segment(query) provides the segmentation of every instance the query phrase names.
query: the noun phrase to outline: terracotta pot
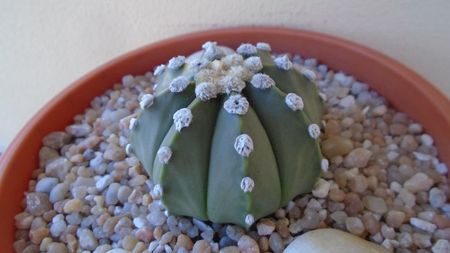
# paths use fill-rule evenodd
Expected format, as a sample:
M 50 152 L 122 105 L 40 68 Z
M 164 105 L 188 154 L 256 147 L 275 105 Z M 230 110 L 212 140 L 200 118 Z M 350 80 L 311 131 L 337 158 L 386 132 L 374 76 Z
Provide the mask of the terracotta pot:
M 331 68 L 344 71 L 365 82 L 388 99 L 395 108 L 406 113 L 413 119 L 421 123 L 427 131 L 434 136 L 442 160 L 450 165 L 450 100 L 423 78 L 394 60 L 366 47 L 341 39 L 313 32 L 276 27 L 242 27 L 201 32 L 184 35 L 152 44 L 128 53 L 94 70 L 67 88 L 45 105 L 23 128 L 0 159 L 0 215 L 2 219 L 0 235 L 0 244 L 5 252 L 12 252 L 12 244 L 14 240 L 14 215 L 21 211 L 21 205 L 32 171 L 38 167 L 38 152 L 41 146 L 41 140 L 47 134 L 56 130 L 62 130 L 71 123 L 74 115 L 83 112 L 93 98 L 101 94 L 115 83 L 119 82 L 124 74 L 142 74 L 159 64 L 164 63 L 173 56 L 181 54 L 186 55 L 196 51 L 204 42 L 210 40 L 236 48 L 242 42 L 255 42 L 264 41 L 270 43 L 275 52 L 289 52 L 317 58 Z

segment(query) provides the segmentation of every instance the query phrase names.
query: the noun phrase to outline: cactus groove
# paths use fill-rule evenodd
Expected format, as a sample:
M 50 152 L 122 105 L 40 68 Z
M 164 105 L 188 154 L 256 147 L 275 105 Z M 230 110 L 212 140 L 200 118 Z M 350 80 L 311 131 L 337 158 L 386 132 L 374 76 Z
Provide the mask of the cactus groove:
M 130 143 L 127 147 L 141 162 L 153 181 L 158 195 L 170 214 L 189 216 L 218 223 L 232 223 L 248 228 L 258 219 L 272 213 L 286 204 L 296 196 L 311 190 L 321 171 L 321 164 L 329 164 L 322 157 L 318 143 L 323 104 L 316 85 L 295 68 L 287 56 L 273 58 L 268 43 L 258 43 L 256 47 L 250 44 L 242 44 L 235 52 L 229 48 L 218 46 L 214 41 L 203 44 L 203 50 L 185 58 L 180 56 L 172 58 L 167 65 L 158 66 L 155 70 L 157 87 L 153 95 L 144 95 L 140 103 L 142 110 L 130 126 Z

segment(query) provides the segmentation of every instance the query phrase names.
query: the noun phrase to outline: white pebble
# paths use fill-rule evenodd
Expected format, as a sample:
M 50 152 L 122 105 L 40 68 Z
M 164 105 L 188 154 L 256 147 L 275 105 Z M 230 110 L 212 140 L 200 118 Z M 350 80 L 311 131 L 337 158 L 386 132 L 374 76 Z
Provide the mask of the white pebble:
M 433 234 L 437 227 L 436 225 L 427 221 L 416 218 L 411 218 L 410 220 L 410 224 L 420 229 Z
M 294 93 L 288 93 L 285 98 L 285 102 L 288 107 L 292 110 L 295 111 L 299 110 L 303 110 L 304 106 L 303 100 L 301 97 Z
M 96 186 L 97 190 L 101 192 L 102 191 L 112 183 L 113 183 L 114 180 L 112 176 L 110 175 L 106 175 L 102 177 L 96 182 Z
M 423 134 L 420 136 L 421 142 L 423 145 L 431 147 L 433 145 L 434 141 L 432 137 L 430 135 L 426 134 Z
M 234 147 L 238 154 L 245 157 L 248 157 L 253 150 L 253 142 L 250 136 L 246 134 L 242 134 L 235 138 L 235 140 Z
M 438 239 L 434 245 L 433 244 L 432 251 L 434 253 L 449 253 L 450 251 L 450 244 L 448 240 L 442 239 Z
M 434 182 L 427 174 L 420 172 L 419 172 L 413 176 L 404 183 L 404 188 L 408 190 L 413 193 L 415 193 L 423 191 L 427 191 L 431 188 L 434 183 Z
M 343 108 L 347 108 L 352 107 L 355 103 L 355 99 L 353 95 L 348 95 L 346 96 L 339 101 L 339 106 L 341 106 Z
M 314 187 L 312 191 L 313 196 L 317 197 L 318 198 L 324 198 L 328 195 L 331 185 L 329 182 L 321 178 L 320 177 L 314 186 Z
M 189 126 L 191 124 L 193 116 L 191 110 L 188 108 L 183 108 L 176 111 L 173 116 L 173 120 L 175 125 L 175 129 L 179 132 L 184 128 Z M 167 163 L 166 161 L 164 164 Z
M 429 192 L 429 201 L 432 206 L 436 208 L 438 208 L 442 206 L 446 203 L 447 199 L 447 197 L 444 191 L 436 187 L 433 187 Z
M 35 191 L 37 192 L 50 193 L 53 188 L 58 184 L 58 179 L 53 177 L 45 177 L 38 181 L 37 185 L 36 183 Z
M 436 171 L 440 174 L 445 175 L 448 173 L 448 168 L 446 164 L 444 163 L 440 163 L 435 166 Z

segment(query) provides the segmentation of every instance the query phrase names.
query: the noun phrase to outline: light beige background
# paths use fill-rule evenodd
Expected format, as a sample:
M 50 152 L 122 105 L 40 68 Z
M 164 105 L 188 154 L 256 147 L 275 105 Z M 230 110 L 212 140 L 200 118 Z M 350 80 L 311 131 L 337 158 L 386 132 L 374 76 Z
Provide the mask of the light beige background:
M 11 0 L 0 0 L 0 151 L 5 148 L 23 125 L 48 100 L 77 78 L 97 66 L 127 51 L 158 40 L 186 32 L 220 27 L 244 25 L 280 25 L 314 30 L 347 38 L 379 50 L 397 59 L 414 69 L 450 95 L 450 0 L 395 0 L 343 0 L 284 0 L 280 1 L 262 0 L 198 0 L 122 1 L 92 0 L 69 1 L 31 0 L 27 1 Z

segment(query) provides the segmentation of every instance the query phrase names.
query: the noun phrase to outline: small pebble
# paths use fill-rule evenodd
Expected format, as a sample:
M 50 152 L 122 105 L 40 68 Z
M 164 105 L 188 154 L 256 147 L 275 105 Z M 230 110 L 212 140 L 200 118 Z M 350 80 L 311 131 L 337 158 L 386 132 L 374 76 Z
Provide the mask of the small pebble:
M 270 235 L 275 229 L 275 223 L 270 219 L 261 219 L 257 224 L 257 231 L 260 236 L 266 235 Z
M 247 235 L 243 235 L 239 240 L 238 243 L 238 247 L 242 253 L 259 253 L 259 247 L 257 243 L 254 239 Z
M 411 218 L 410 221 L 411 225 L 424 231 L 426 231 L 430 233 L 432 233 L 436 230 L 437 226 L 435 224 L 428 222 L 427 221 L 416 218 Z
M 53 242 L 49 244 L 47 250 L 48 253 L 67 253 L 68 251 L 67 247 L 62 243 Z
M 221 248 L 219 252 L 220 253 L 240 253 L 240 251 L 238 247 L 236 246 L 226 246 L 228 247 Z
M 379 214 L 383 214 L 387 212 L 388 210 L 386 203 L 384 199 L 372 196 L 368 195 L 370 196 L 367 196 L 363 197 L 363 201 L 364 205 L 367 209 L 371 211 Z
M 331 184 L 327 181 L 321 178 L 319 178 L 314 187 L 312 191 L 313 196 L 314 196 L 318 198 L 324 198 L 328 195 L 330 188 Z
M 364 168 L 368 163 L 368 162 L 372 155 L 372 152 L 363 148 L 357 148 L 353 150 L 345 157 L 344 162 L 345 167 L 350 168 Z
M 432 206 L 436 208 L 442 207 L 446 202 L 447 201 L 447 197 L 445 193 L 445 192 L 440 189 L 435 187 L 436 188 L 432 188 L 429 192 L 429 201 Z
M 364 234 L 365 229 L 364 225 L 360 219 L 356 217 L 348 217 L 347 219 L 346 217 L 345 223 L 347 230 L 351 233 L 357 235 L 361 235 L 363 232 Z
M 413 176 L 404 183 L 404 188 L 408 190 L 412 193 L 415 193 L 423 191 L 427 191 L 431 188 L 434 183 L 434 181 L 427 175 L 425 173 L 419 172 Z
M 433 244 L 432 251 L 434 253 L 449 253 L 450 251 L 450 244 L 448 240 L 438 239 L 434 245 Z
M 38 181 L 38 182 L 36 185 L 35 191 L 37 192 L 48 193 L 58 184 L 58 179 L 53 177 L 45 177 Z
M 209 244 L 206 240 L 197 240 L 193 246 L 192 253 L 211 253 L 211 248 Z

